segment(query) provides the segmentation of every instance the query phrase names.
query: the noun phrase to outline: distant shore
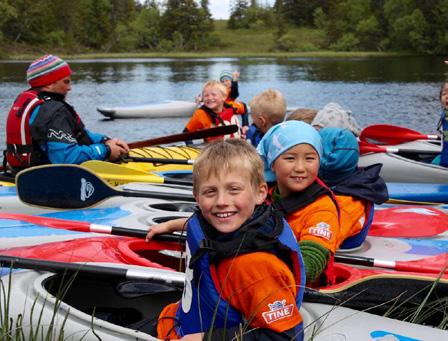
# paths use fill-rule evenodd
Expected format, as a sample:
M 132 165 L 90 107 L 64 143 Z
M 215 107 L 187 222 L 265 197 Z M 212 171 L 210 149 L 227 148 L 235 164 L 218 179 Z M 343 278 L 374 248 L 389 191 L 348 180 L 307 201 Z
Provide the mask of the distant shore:
M 116 59 L 139 58 L 177 58 L 181 59 L 196 58 L 357 58 L 380 57 L 385 57 L 408 56 L 413 55 L 408 53 L 382 52 L 347 52 L 325 51 L 293 52 L 261 52 L 257 53 L 251 52 L 242 52 L 236 53 L 228 52 L 224 53 L 218 52 L 143 52 L 117 53 L 93 53 L 71 54 L 54 52 L 48 51 L 48 53 L 53 53 L 67 59 Z M 11 55 L 6 58 L 0 60 L 4 61 L 25 60 L 35 59 L 44 53 L 26 53 L 24 54 L 17 54 Z

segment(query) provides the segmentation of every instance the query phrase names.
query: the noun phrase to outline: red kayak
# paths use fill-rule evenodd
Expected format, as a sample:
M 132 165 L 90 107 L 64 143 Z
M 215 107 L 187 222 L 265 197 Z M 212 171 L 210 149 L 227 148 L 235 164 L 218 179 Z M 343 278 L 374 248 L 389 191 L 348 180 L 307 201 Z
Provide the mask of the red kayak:
M 439 297 L 448 297 L 448 271 L 445 267 L 444 273 L 400 271 L 366 268 L 358 268 L 342 264 L 336 262 L 335 267 L 336 284 L 329 286 L 324 286 L 313 289 L 306 290 L 306 301 L 342 305 L 355 309 L 372 309 L 374 313 L 382 314 L 399 303 L 401 307 L 396 314 L 403 312 L 403 304 L 407 306 L 414 306 L 419 304 L 427 297 L 435 300 Z M 178 243 L 153 241 L 147 243 L 141 239 L 126 237 L 91 237 L 61 242 L 51 243 L 28 247 L 13 248 L 0 251 L 1 255 L 7 255 L 67 262 L 99 262 L 133 264 L 159 268 L 168 268 L 182 271 L 184 262 L 179 251 L 184 247 Z M 409 262 L 422 267 L 431 266 L 441 269 L 447 265 L 448 255 L 447 252 L 425 257 Z M 442 317 L 437 315 L 435 322 L 429 321 L 436 324 Z M 438 281 L 437 285 L 431 290 L 432 285 Z

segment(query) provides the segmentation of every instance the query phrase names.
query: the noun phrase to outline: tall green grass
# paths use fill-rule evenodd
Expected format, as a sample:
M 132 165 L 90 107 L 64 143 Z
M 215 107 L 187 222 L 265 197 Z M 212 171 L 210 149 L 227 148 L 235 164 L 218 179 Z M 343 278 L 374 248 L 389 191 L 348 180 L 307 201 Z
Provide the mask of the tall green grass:
M 36 308 L 39 297 L 35 297 L 31 305 L 29 314 L 21 313 L 16 316 L 11 315 L 10 309 L 13 299 L 11 296 L 11 291 L 13 272 L 11 268 L 9 275 L 0 277 L 0 340 L 5 341 L 61 341 L 66 340 L 67 335 L 63 331 L 69 317 L 69 311 L 66 312 L 62 322 L 57 325 L 56 320 L 61 310 L 61 306 L 64 297 L 73 282 L 75 278 L 76 274 L 72 275 L 66 281 L 62 281 L 58 289 L 56 297 L 56 303 L 53 308 L 50 324 L 43 324 L 43 316 L 45 309 L 46 299 L 40 310 Z M 96 334 L 94 330 L 93 318 L 92 316 L 91 330 L 86 331 L 78 340 L 84 340 L 87 335 L 90 331 L 101 340 Z M 27 322 L 24 318 L 27 314 L 29 318 Z M 7 284 L 4 282 L 7 278 Z

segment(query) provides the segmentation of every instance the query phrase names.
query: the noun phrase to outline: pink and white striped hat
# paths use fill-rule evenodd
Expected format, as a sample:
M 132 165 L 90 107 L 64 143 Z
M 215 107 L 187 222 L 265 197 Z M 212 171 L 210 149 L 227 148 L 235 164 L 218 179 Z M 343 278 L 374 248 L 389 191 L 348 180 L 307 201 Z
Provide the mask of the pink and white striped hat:
M 31 63 L 27 70 L 27 80 L 32 88 L 45 86 L 71 75 L 72 72 L 68 64 L 62 59 L 56 56 L 50 55 L 45 55 Z

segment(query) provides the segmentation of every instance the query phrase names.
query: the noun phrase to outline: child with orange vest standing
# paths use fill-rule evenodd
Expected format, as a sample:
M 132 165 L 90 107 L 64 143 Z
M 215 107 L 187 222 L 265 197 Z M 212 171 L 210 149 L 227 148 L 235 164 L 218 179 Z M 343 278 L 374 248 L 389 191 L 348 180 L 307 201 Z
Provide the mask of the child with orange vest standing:
M 240 335 L 245 340 L 303 340 L 302 318 L 299 312 L 305 281 L 305 276 L 300 251 L 293 233 L 281 214 L 263 203 L 267 194 L 267 186 L 263 176 L 263 164 L 253 147 L 242 139 L 229 139 L 222 141 L 215 141 L 207 146 L 195 161 L 193 172 L 193 190 L 199 209 L 190 219 L 177 219 L 153 226 L 147 236 L 147 241 L 157 234 L 181 230 L 187 223 L 186 266 L 186 281 L 182 298 L 179 302 L 167 306 L 160 314 L 157 327 L 157 336 L 162 339 L 183 338 L 190 340 L 200 340 L 209 338 L 213 340 L 232 339 Z

